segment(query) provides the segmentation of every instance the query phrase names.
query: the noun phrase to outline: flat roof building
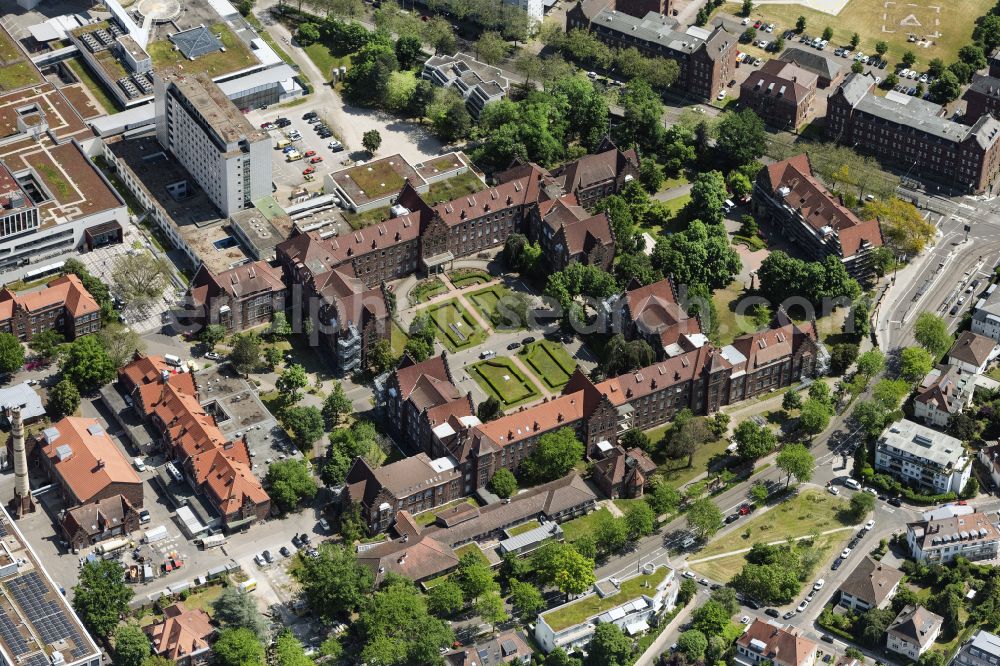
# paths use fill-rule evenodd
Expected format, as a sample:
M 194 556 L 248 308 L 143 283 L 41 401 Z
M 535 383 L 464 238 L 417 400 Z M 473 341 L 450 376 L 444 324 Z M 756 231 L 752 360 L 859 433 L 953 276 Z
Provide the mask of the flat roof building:
M 452 56 L 444 55 L 435 55 L 425 61 L 421 77 L 439 86 L 454 88 L 463 98 L 472 116 L 478 118 L 487 104 L 505 97 L 509 89 L 509 81 L 499 68 L 481 62 L 469 55 L 459 52 Z
M 949 666 L 995 666 L 996 663 L 1000 663 L 1000 636 L 981 629 L 976 632 L 972 637 L 963 644 L 951 662 Z
M 904 483 L 911 483 L 936 493 L 961 492 L 972 473 L 971 460 L 960 440 L 903 418 L 893 423 L 883 431 L 876 445 L 875 470 L 888 472 Z

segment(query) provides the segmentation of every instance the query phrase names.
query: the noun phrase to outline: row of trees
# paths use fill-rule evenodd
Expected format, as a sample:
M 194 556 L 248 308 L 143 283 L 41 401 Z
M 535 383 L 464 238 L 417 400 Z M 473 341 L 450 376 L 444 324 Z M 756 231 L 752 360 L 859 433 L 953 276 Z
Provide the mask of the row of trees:
M 565 33 L 559 25 L 548 23 L 543 25 L 539 38 L 546 46 L 561 51 L 566 57 L 592 68 L 615 71 L 616 75 L 630 82 L 643 81 L 654 88 L 662 91 L 674 85 L 679 77 L 679 66 L 675 60 L 656 57 L 651 58 L 644 55 L 635 47 L 617 48 L 608 46 L 590 31 L 576 28 Z

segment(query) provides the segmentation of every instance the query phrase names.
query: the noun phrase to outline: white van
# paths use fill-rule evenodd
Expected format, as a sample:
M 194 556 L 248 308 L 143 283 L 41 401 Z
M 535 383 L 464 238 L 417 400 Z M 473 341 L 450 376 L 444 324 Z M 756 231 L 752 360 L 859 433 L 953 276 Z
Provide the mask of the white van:
M 861 484 L 856 480 L 852 478 L 847 478 L 844 482 L 845 486 L 853 490 L 861 490 Z
M 730 212 L 737 205 L 730 199 L 726 199 L 724 203 L 724 208 L 726 213 Z
M 136 470 L 143 473 L 146 469 L 146 465 L 141 457 L 135 457 L 133 460 L 133 464 Z
M 182 360 L 178 356 L 170 354 L 164 354 L 163 358 L 168 365 L 175 367 L 180 367 L 182 364 Z

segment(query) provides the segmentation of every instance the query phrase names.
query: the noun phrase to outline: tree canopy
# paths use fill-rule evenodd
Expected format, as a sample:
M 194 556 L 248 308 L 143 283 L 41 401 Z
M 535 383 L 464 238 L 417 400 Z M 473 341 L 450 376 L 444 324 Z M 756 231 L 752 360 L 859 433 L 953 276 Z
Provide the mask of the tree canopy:
M 523 475 L 535 483 L 541 483 L 554 480 L 565 476 L 584 456 L 584 446 L 580 441 L 572 428 L 564 427 L 554 431 L 543 434 L 539 439 L 536 447 L 532 454 L 523 461 L 520 469 Z
M 89 335 L 77 339 L 67 346 L 67 352 L 63 358 L 62 367 L 64 375 L 77 386 L 81 393 L 87 393 L 96 390 L 114 379 L 117 368 L 105 349 L 96 336 Z
M 264 482 L 270 496 L 276 503 L 280 511 L 285 512 L 295 509 L 304 501 L 311 501 L 315 496 L 318 490 L 307 461 L 302 459 L 288 459 L 273 462 L 268 469 Z
M 128 614 L 128 604 L 134 594 L 124 581 L 124 570 L 118 561 L 111 560 L 87 561 L 80 570 L 79 582 L 73 589 L 73 608 L 89 631 L 99 638 L 107 637 L 118 623 L 119 617 Z
M 373 666 L 391 666 L 406 664 L 431 664 L 440 663 L 439 649 L 450 644 L 454 639 L 451 629 L 442 621 L 429 614 L 425 598 L 410 582 L 393 576 L 365 603 L 358 616 L 357 629 L 364 645 L 360 656 L 361 660 Z
M 295 573 L 302 586 L 304 596 L 311 610 L 320 618 L 330 622 L 338 617 L 345 617 L 359 608 L 372 588 L 373 575 L 370 569 L 358 562 L 357 555 L 350 545 L 320 544 L 317 557 L 302 558 L 302 567 Z

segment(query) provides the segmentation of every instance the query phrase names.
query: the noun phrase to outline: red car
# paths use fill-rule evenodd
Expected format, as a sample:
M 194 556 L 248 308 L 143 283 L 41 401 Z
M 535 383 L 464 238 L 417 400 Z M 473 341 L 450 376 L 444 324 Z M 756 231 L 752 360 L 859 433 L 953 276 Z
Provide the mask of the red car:
M 739 507 L 738 512 L 740 516 L 745 516 L 751 514 L 751 508 L 749 504 L 745 503 Z
M 758 29 L 761 27 L 762 23 L 760 20 L 757 20 L 754 24 L 753 28 Z
M 303 175 L 309 175 L 315 172 L 315 168 L 313 167 L 308 167 L 302 171 Z
M 323 157 L 321 156 L 315 156 L 310 159 L 310 164 L 315 164 L 319 163 L 323 161 Z
M 305 157 L 311 157 L 317 154 L 314 150 L 308 150 L 302 155 Z

